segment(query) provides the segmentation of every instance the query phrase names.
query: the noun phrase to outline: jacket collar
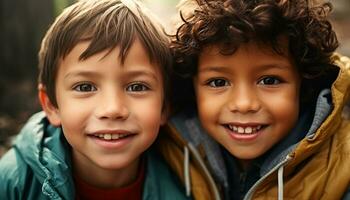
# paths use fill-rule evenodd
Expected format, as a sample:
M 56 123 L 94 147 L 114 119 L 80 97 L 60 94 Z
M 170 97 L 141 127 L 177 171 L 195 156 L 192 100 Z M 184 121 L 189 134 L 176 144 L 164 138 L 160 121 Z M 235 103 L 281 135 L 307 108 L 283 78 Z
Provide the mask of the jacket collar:
M 50 125 L 43 111 L 31 116 L 31 118 L 23 128 L 17 137 L 14 144 L 14 148 L 16 148 L 28 166 L 32 169 L 35 176 L 42 185 L 43 192 L 52 199 L 68 199 L 75 195 L 74 192 L 74 183 L 71 174 L 71 166 L 70 147 L 64 137 L 61 128 L 57 128 Z

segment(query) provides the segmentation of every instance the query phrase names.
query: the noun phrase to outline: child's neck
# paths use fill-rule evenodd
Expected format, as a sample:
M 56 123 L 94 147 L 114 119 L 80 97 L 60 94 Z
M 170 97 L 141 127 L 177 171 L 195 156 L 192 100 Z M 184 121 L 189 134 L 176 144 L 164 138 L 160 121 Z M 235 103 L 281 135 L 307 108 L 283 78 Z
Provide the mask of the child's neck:
M 253 160 L 247 160 L 237 159 L 238 166 L 241 172 L 242 171 L 248 171 L 252 164 Z
M 95 187 L 107 189 L 124 187 L 133 183 L 137 178 L 138 173 L 139 169 L 139 158 L 137 159 L 126 168 L 118 169 L 105 169 L 98 167 L 100 166 L 95 165 L 91 162 L 86 162 L 86 159 L 81 159 L 80 156 L 73 155 L 73 173 L 79 178 L 88 184 Z

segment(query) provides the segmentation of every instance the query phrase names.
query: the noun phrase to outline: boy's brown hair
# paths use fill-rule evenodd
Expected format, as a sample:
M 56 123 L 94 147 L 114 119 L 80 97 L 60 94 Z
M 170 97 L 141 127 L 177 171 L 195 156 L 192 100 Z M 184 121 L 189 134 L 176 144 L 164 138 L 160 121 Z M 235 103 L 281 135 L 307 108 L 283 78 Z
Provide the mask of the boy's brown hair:
M 289 52 L 302 77 L 302 81 L 301 96 L 303 101 L 310 102 L 314 100 L 322 88 L 330 82 L 327 81 L 335 78 L 335 73 L 329 73 L 334 69 L 332 63 L 331 56 L 338 46 L 337 38 L 327 17 L 332 8 L 330 3 L 317 4 L 311 0 L 226 0 L 222 1 L 206 0 L 182 0 L 178 7 L 182 21 L 179 26 L 176 33 L 172 38 L 171 46 L 177 63 L 174 68 L 175 73 L 187 77 L 194 77 L 197 71 L 197 67 L 198 57 L 203 48 L 212 45 L 219 45 L 222 55 L 231 55 L 243 44 L 251 41 L 259 44 L 271 46 L 274 51 L 279 54 L 283 54 L 282 47 L 279 43 L 281 36 L 287 37 Z
M 55 82 L 60 61 L 80 42 L 85 41 L 91 41 L 89 47 L 78 57 L 83 60 L 105 50 L 111 51 L 116 47 L 120 47 L 120 56 L 121 62 L 124 62 L 130 48 L 137 36 L 147 52 L 151 61 L 159 66 L 163 76 L 165 103 L 168 96 L 168 82 L 172 60 L 171 53 L 169 49 L 169 42 L 168 38 L 154 18 L 140 3 L 132 0 L 81 0 L 67 8 L 58 16 L 53 24 L 47 32 L 42 42 L 39 54 L 39 83 L 43 85 L 52 104 L 57 107 L 55 92 Z

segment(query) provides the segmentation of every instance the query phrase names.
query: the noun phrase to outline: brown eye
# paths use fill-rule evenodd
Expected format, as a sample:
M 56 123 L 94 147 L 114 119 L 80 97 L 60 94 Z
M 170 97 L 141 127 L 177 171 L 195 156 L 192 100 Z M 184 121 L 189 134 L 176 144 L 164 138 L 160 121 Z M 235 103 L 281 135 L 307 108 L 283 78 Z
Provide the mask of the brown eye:
M 138 84 L 133 84 L 128 86 L 126 89 L 127 91 L 134 92 L 139 92 L 149 90 L 149 86 L 148 88 L 147 86 L 143 84 L 137 83 Z
M 275 77 L 266 77 L 262 79 L 259 81 L 259 84 L 268 85 L 273 85 L 281 83 L 280 79 L 279 79 Z
M 91 84 L 85 83 L 81 84 L 80 84 L 74 87 L 73 89 L 80 92 L 89 92 L 96 91 L 97 89 L 96 87 Z
M 227 86 L 229 85 L 228 81 L 227 81 L 223 79 L 212 79 L 214 80 L 210 80 L 208 83 L 209 86 L 212 87 L 222 87 Z

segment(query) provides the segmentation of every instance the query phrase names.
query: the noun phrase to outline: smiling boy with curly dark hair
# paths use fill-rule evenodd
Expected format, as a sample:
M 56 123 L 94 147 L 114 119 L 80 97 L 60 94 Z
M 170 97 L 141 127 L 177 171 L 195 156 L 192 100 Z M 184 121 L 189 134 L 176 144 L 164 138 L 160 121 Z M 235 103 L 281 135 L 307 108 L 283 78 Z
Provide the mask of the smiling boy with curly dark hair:
M 333 53 L 338 46 L 337 38 L 327 17 L 332 7 L 330 3 L 317 4 L 306 0 L 228 0 L 224 1 L 200 0 L 184 0 L 179 4 L 182 20 L 172 40 L 172 46 L 177 64 L 173 67 L 176 73 L 174 88 L 174 102 L 182 111 L 172 118 L 171 123 L 190 143 L 194 143 L 198 149 L 204 150 L 208 164 L 217 182 L 221 185 L 227 199 L 290 199 L 334 199 L 349 198 L 350 164 L 350 125 L 341 115 L 350 87 L 349 59 Z M 189 106 L 196 104 L 198 117 Z M 191 89 L 185 94 L 180 88 L 186 88 L 186 83 Z M 176 91 L 181 91 L 183 95 L 178 95 Z M 201 124 L 197 123 L 198 118 Z

